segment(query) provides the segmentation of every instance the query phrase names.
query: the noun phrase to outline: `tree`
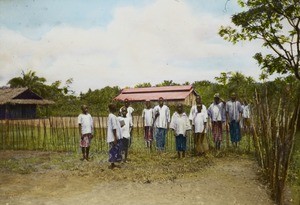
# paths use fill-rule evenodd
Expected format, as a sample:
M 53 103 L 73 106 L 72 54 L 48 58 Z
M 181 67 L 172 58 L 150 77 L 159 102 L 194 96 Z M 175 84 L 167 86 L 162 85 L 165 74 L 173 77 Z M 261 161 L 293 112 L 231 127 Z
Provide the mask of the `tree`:
M 232 16 L 232 21 L 236 27 L 226 27 L 222 26 L 219 33 L 223 38 L 235 44 L 239 41 L 243 41 L 262 40 L 262 46 L 268 49 L 271 53 L 264 55 L 259 52 L 254 55 L 254 57 L 263 70 L 270 74 L 277 73 L 282 74 L 291 73 L 300 81 L 300 73 L 299 69 L 300 65 L 300 31 L 299 27 L 300 21 L 300 0 L 238 0 L 239 4 L 245 11 L 236 14 Z
M 33 71 L 29 70 L 26 74 L 23 70 L 22 72 L 22 76 L 20 77 L 16 77 L 9 80 L 7 84 L 10 85 L 11 88 L 17 88 L 26 87 L 33 91 L 34 92 L 42 96 L 42 97 L 47 93 L 45 84 L 46 80 L 44 77 L 39 77 L 37 76 L 35 71 Z
M 165 80 L 161 83 L 156 85 L 157 87 L 168 86 L 174 86 L 181 85 L 172 81 L 174 80 Z
M 139 88 L 152 87 L 151 83 L 150 82 L 146 82 L 144 83 L 140 83 L 134 86 L 135 88 Z
M 260 40 L 269 53 L 265 54 L 258 52 L 254 56 L 263 71 L 260 79 L 265 80 L 269 74 L 277 73 L 282 74 L 293 74 L 300 82 L 300 73 L 299 69 L 300 57 L 300 31 L 299 27 L 300 21 L 300 0 L 238 0 L 239 5 L 245 10 L 232 16 L 232 21 L 236 27 L 221 27 L 219 34 L 225 39 L 235 44 L 240 41 L 245 41 Z M 268 87 L 264 86 L 260 92 L 256 92 L 255 100 L 257 123 L 252 125 L 258 129 L 254 129 L 254 136 L 257 155 L 261 162 L 260 164 L 267 174 L 273 194 L 274 199 L 280 204 L 284 204 L 284 195 L 283 191 L 285 187 L 292 151 L 294 146 L 295 132 L 300 110 L 299 101 L 299 97 L 294 101 L 286 101 L 296 93 L 290 92 L 290 85 L 284 82 L 283 87 L 277 95 L 273 92 L 270 93 Z M 280 83 L 277 80 L 276 84 Z

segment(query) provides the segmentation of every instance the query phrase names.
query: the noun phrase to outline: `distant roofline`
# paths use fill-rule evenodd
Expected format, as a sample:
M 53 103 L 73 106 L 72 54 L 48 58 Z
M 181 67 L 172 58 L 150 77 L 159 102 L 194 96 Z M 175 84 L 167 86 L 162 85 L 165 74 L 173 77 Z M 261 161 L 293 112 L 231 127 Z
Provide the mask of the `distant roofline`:
M 123 94 L 136 93 L 146 93 L 163 92 L 172 92 L 185 91 L 189 91 L 193 89 L 194 88 L 190 85 L 186 85 L 184 86 L 170 86 L 154 87 L 136 88 L 126 88 L 121 90 L 122 95 Z

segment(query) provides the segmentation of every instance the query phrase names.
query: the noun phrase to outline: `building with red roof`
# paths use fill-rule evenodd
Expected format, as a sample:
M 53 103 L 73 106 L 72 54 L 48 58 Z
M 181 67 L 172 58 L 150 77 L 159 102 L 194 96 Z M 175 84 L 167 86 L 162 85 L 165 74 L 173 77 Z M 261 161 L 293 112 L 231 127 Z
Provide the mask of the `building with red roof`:
M 198 95 L 195 91 L 191 85 L 187 85 L 183 86 L 171 86 L 157 87 L 135 88 L 129 88 L 123 89 L 119 95 L 114 100 L 123 101 L 127 99 L 131 102 L 141 102 L 149 100 L 152 101 L 157 101 L 161 96 L 166 101 L 169 103 L 178 103 L 180 102 L 186 105 L 192 105 L 195 101 L 196 96 Z

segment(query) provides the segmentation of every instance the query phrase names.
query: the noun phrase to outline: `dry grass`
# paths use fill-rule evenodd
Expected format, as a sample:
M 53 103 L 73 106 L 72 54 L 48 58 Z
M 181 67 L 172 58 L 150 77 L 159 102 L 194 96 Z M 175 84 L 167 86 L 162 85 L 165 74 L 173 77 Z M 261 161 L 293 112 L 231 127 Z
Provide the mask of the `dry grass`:
M 188 156 L 182 159 L 177 159 L 174 153 L 164 153 L 162 154 L 141 152 L 130 152 L 128 163 L 120 163 L 120 168 L 116 168 L 113 170 L 108 169 L 107 154 L 104 153 L 94 154 L 91 158 L 90 162 L 78 160 L 82 157 L 78 154 L 67 153 L 47 152 L 22 151 L 1 151 L 0 170 L 3 173 L 19 174 L 42 173 L 48 172 L 50 171 L 57 174 L 62 174 L 66 176 L 94 177 L 102 181 L 128 181 L 146 183 L 150 183 L 156 181 L 173 181 L 178 178 L 192 177 L 200 174 L 203 169 L 213 164 L 213 157 L 209 155 L 206 157 L 194 157 Z M 26 156 L 22 154 L 26 152 Z

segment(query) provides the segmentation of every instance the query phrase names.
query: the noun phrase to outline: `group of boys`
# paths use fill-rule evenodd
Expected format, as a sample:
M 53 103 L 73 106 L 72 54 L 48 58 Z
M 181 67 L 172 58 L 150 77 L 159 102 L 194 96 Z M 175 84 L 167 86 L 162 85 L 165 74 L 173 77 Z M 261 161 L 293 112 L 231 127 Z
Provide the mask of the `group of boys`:
M 144 132 L 144 138 L 147 146 L 152 150 L 152 143 L 154 138 L 156 143 L 156 148 L 158 152 L 163 152 L 165 148 L 167 132 L 169 128 L 175 137 L 176 147 L 178 154 L 178 158 L 185 157 L 187 133 L 191 129 L 194 135 L 195 149 L 195 155 L 203 155 L 207 149 L 204 145 L 205 134 L 207 129 L 207 124 L 208 118 L 210 119 L 213 139 L 216 149 L 220 151 L 222 139 L 222 129 L 224 122 L 228 122 L 232 144 L 236 148 L 241 138 L 240 121 L 243 116 L 245 127 L 248 123 L 249 111 L 248 105 L 242 105 L 236 98 L 236 93 L 231 93 L 231 99 L 227 102 L 221 99 L 217 92 L 214 96 L 214 102 L 210 105 L 208 109 L 202 103 L 200 96 L 196 96 L 196 104 L 191 108 L 189 116 L 184 112 L 183 104 L 179 103 L 176 106 L 176 110 L 170 118 L 170 108 L 164 102 L 164 100 L 161 96 L 158 100 L 158 104 L 152 109 L 150 101 L 146 101 L 145 108 L 142 113 Z M 111 169 L 115 167 L 115 162 L 123 161 L 126 162 L 128 154 L 128 149 L 131 141 L 130 139 L 133 125 L 132 118 L 132 114 L 134 110 L 129 104 L 129 99 L 124 99 L 124 105 L 119 111 L 119 117 L 116 116 L 117 109 L 115 104 L 109 104 L 109 113 L 107 121 L 107 142 L 110 146 L 109 153 L 109 159 Z M 78 121 L 81 138 L 80 147 L 82 148 L 83 160 L 89 160 L 89 149 L 91 140 L 93 136 L 93 119 L 87 110 L 87 106 L 82 105 L 82 113 L 78 117 Z

